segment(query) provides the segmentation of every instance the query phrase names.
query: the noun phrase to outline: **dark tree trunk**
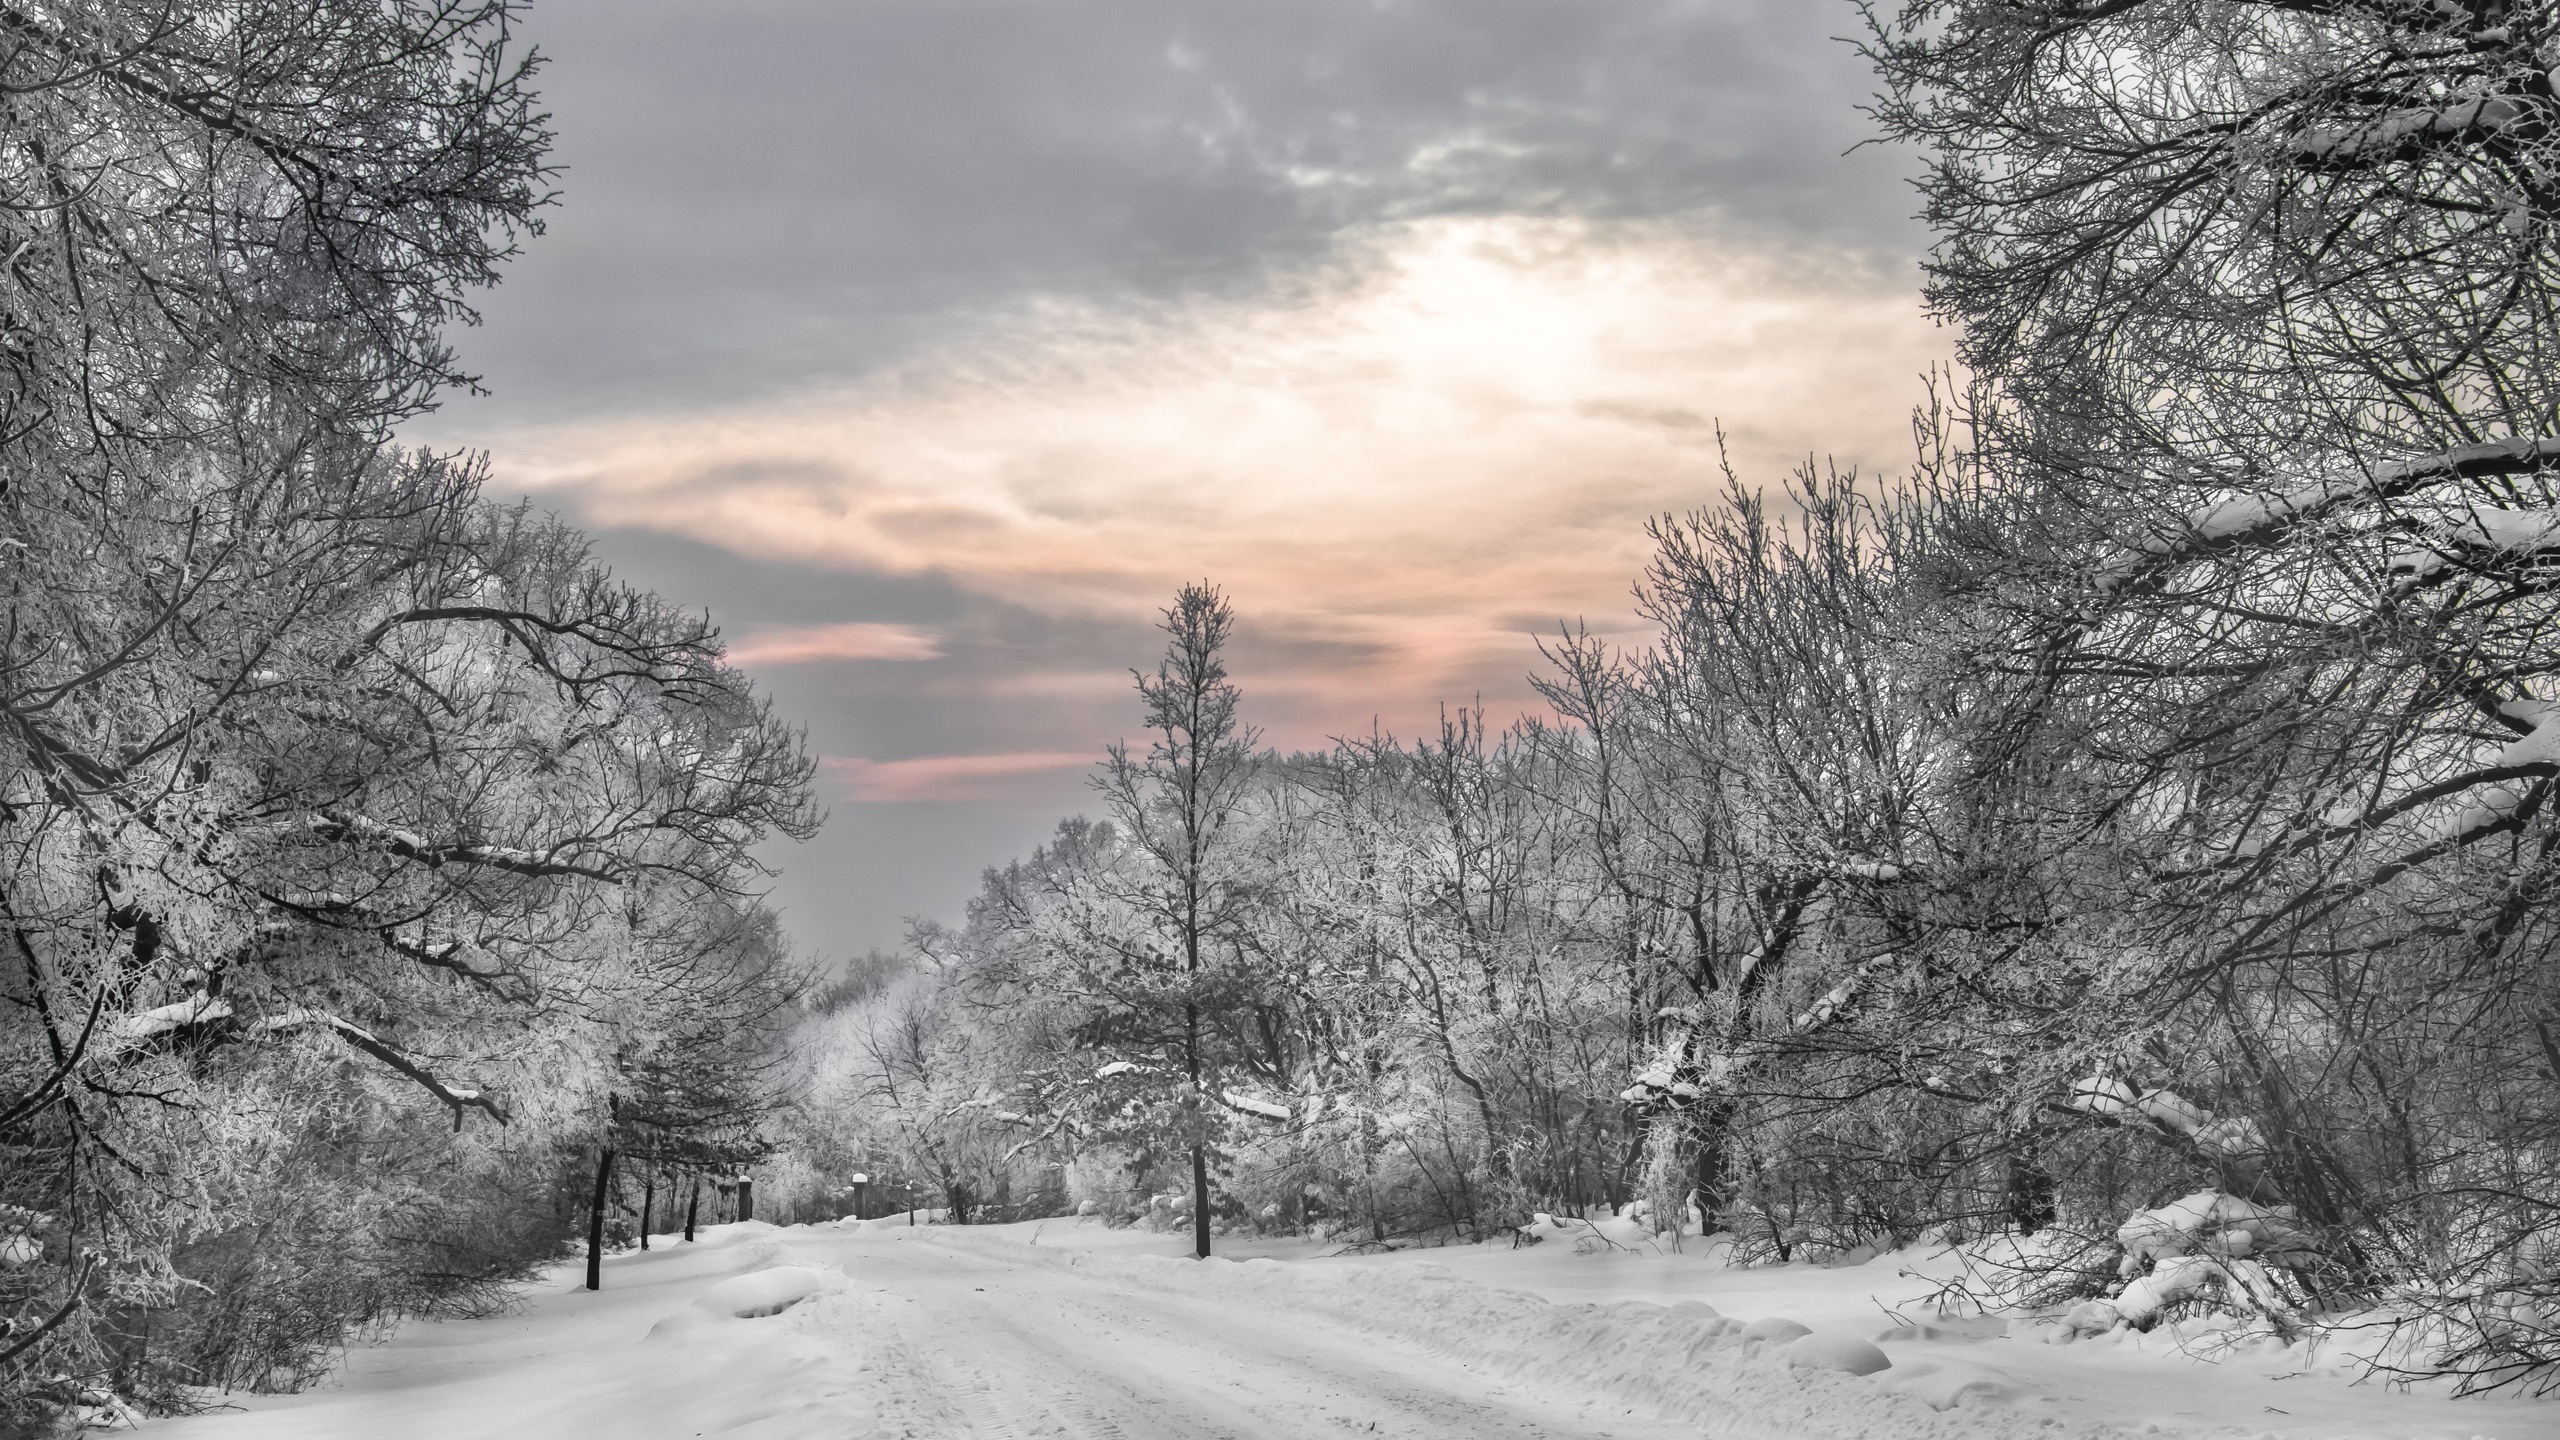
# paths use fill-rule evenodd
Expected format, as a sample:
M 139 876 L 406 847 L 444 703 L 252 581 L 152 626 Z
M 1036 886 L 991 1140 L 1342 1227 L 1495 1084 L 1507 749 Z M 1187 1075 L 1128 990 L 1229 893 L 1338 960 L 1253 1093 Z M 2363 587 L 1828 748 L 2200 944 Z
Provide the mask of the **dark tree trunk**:
M 2033 1234 L 2052 1225 L 2057 1218 L 2058 1181 L 2043 1165 L 2033 1146 L 2032 1137 L 2022 1137 L 2019 1149 L 2012 1150 L 2007 1158 L 2006 1199 L 2012 1225 L 2020 1235 Z
M 645 1252 L 651 1249 L 650 1237 L 653 1223 L 654 1203 L 657 1175 L 654 1169 L 644 1177 L 644 1197 L 640 1226 L 640 1248 Z
M 1191 1150 L 1195 1250 L 1197 1258 L 1209 1258 L 1211 1251 L 1211 1241 L 1205 1147 L 1196 1143 Z
M 691 1176 L 685 1220 L 684 1238 L 687 1243 L 694 1242 L 700 1187 L 700 1178 L 697 1172 Z
M 585 1288 L 593 1291 L 601 1289 L 601 1273 L 600 1266 L 605 1214 L 615 1152 L 608 1144 L 601 1151 L 591 1203 Z
M 1697 1149 L 1691 1165 L 1704 1227 L 1711 1230 L 1733 1199 L 1727 1174 L 1729 1159 L 1727 1146 L 1732 1110 L 1731 1104 L 1719 1103 L 1701 1111 L 1696 1123 Z
M 1208 1209 L 1208 1191 L 1204 1144 L 1196 1140 L 1191 1149 L 1193 1227 L 1196 1258 L 1207 1259 L 1211 1254 L 1211 1239 Z M 1200 1019 L 1197 1005 L 1186 1002 L 1186 1064 L 1194 1096 L 1206 1104 L 1201 1079 L 1199 1029 Z M 1195 976 L 1199 968 L 1196 933 L 1186 937 L 1189 948 L 1188 971 Z

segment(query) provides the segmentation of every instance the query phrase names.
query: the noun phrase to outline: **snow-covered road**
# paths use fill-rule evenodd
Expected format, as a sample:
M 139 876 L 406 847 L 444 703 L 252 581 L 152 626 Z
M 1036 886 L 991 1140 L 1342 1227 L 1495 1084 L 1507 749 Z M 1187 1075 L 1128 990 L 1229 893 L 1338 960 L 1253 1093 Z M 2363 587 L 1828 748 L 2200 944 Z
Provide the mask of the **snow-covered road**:
M 1093 1440 L 1208 1440 L 1212 1437 L 1379 1435 L 1434 1440 L 1486 1437 L 1695 1437 L 1696 1428 L 1610 1406 L 1602 1397 L 1501 1382 L 1413 1344 L 1385 1341 L 1286 1305 L 1239 1306 L 1221 1295 L 1142 1286 L 1113 1268 L 1045 1264 L 940 1228 L 859 1233 L 725 1228 L 708 1243 L 613 1257 L 602 1294 L 585 1293 L 567 1266 L 512 1317 L 411 1327 L 389 1346 L 355 1352 L 343 1383 L 303 1396 L 248 1401 L 251 1410 L 153 1425 L 172 1440 L 331 1440 L 354 1436 L 550 1440 L 576 1436 L 1089 1437 Z M 745 1320 L 708 1314 L 689 1302 L 722 1277 L 781 1263 L 825 1271 L 827 1286 L 780 1315 Z
M 866 1357 L 861 1388 L 889 1435 L 1179 1440 L 1353 1433 L 1472 1440 L 1476 1437 L 1694 1437 L 1696 1429 L 1567 1396 L 1502 1383 L 1408 1344 L 1385 1343 L 1282 1306 L 1239 1307 L 1214 1297 L 1135 1287 L 1089 1268 L 1049 1269 L 947 1242 L 947 1232 L 926 1230 L 915 1244 L 880 1236 L 846 1250 L 849 1290 L 826 1305 L 827 1318 L 851 1322 L 848 1351 Z
M 603 1292 L 583 1291 L 578 1265 L 560 1266 L 504 1317 L 408 1326 L 386 1344 L 352 1352 L 342 1380 L 302 1396 L 246 1399 L 242 1411 L 152 1423 L 165 1440 L 656 1440 L 660 1437 L 931 1440 L 1034 1436 L 1159 1440 L 1284 1437 L 1725 1437 L 1729 1440 L 2026 1440 L 2151 1435 L 2539 1440 L 2560 1433 L 2560 1407 L 2394 1395 L 2311 1372 L 2292 1351 L 2210 1365 L 2147 1343 L 2053 1347 L 1976 1324 L 1891 1330 L 1886 1310 L 1934 1284 L 1918 1267 L 1740 1269 L 1682 1254 L 1481 1247 L 1329 1259 L 1309 1240 L 1235 1241 L 1241 1261 L 1180 1259 L 1181 1239 L 1068 1221 L 986 1228 L 731 1226 L 607 1259 Z M 1791 1364 L 1786 1342 L 1753 1338 L 1743 1321 L 1800 1316 L 1820 1340 L 1880 1339 L 1892 1365 L 1865 1377 Z

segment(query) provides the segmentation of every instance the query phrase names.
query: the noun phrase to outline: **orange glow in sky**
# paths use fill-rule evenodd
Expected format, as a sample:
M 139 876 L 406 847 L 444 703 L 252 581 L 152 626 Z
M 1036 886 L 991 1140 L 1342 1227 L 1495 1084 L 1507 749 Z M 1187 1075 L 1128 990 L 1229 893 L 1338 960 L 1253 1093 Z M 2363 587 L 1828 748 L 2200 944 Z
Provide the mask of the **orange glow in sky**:
M 1245 678 L 1275 741 L 1300 745 L 1484 691 L 1491 706 L 1526 703 L 1531 633 L 1575 616 L 1623 632 L 1650 515 L 1705 503 L 1716 481 L 1718 425 L 1744 478 L 1770 482 L 1810 454 L 1891 470 L 1903 464 L 1922 371 L 1945 360 L 1947 339 L 1920 314 L 1914 280 L 1834 256 L 1749 249 L 1679 224 L 1463 217 L 1380 226 L 1358 234 L 1326 269 L 1252 300 L 1104 312 L 1048 303 L 989 318 L 923 361 L 856 386 L 746 408 L 539 428 L 493 438 L 499 479 L 606 525 L 692 536 L 748 557 L 895 573 L 940 572 L 967 588 L 1049 613 L 1147 614 L 1189 578 L 1222 583 L 1275 659 Z M 846 616 L 837 624 L 739 636 L 743 665 L 933 658 L 944 642 L 928 630 Z M 865 757 L 837 757 L 852 790 L 918 796 L 1058 763 L 1047 749 L 1034 756 L 909 757 L 949 762 L 895 773 Z M 1023 694 L 1126 685 L 1125 671 L 1067 667 L 999 676 L 997 687 Z

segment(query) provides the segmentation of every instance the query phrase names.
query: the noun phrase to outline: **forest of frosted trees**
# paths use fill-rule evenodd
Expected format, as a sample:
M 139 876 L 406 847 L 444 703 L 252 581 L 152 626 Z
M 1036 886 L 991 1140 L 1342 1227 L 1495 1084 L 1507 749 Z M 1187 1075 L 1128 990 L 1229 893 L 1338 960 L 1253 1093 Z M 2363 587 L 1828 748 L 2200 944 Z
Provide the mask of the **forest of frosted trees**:
M 1867 10 L 1883 130 L 1924 150 L 1931 304 L 1961 330 L 1962 370 L 1919 417 L 1907 471 L 1738 478 L 1693 514 L 1663 518 L 1636 594 L 1651 634 L 1623 649 L 1569 628 L 1544 642 L 1543 713 L 1508 725 L 1453 707 L 1435 732 L 1284 756 L 1260 748 L 1218 653 L 1237 617 L 1211 586 L 1186 588 L 1135 699 L 1146 731 L 1102 764 L 1094 811 L 987 878 L 961 927 L 929 927 L 822 998 L 812 1025 L 813 1153 L 891 1166 L 957 1214 L 1087 1213 L 1195 1232 L 1302 1228 L 1367 1247 L 1556 1233 L 1534 1217 L 1618 1206 L 1662 1235 L 1730 1231 L 1746 1259 L 1992 1238 L 1963 1300 L 2067 1306 L 2077 1328 L 2152 1324 L 2179 1305 L 2233 1309 L 2286 1334 L 2348 1314 L 2401 1329 L 2388 1363 L 2484 1386 L 2547 1384 L 2560 1354 L 2560 831 L 2549 811 L 2560 764 L 2560 353 L 2560 25 L 2552 5 L 2400 0 L 1916 0 Z
M 299 6 L 31 0 L 0 19 L 0 1190 L 0 1433 L 37 1433 L 85 1405 L 184 1409 L 210 1390 L 299 1386 L 370 1325 L 490 1305 L 536 1267 L 754 1175 L 761 1215 L 917 1204 L 957 1221 L 1083 1212 L 1192 1234 L 1286 1229 L 1363 1247 L 1526 1238 L 1604 1205 L 1769 1261 L 1931 1240 L 1977 1244 L 1966 1303 L 2054 1305 L 2091 1330 L 2218 1306 L 2287 1332 L 2353 1315 L 2403 1328 L 2391 1364 L 2539 1388 L 2560 1366 L 2560 823 L 2560 613 L 2560 6 L 2487 0 L 1921 0 L 1865 6 L 1880 129 L 1924 155 L 1930 302 L 1962 338 L 1903 468 L 1742 477 L 1656 526 L 1635 644 L 1563 628 L 1543 641 L 1542 714 L 1513 721 L 1453 705 L 1435 731 L 1275 754 L 1250 727 L 1252 676 L 1227 672 L 1234 608 L 1205 582 L 1175 596 L 1086 814 L 986 878 L 966 917 L 813 983 L 758 900 L 757 843 L 811 829 L 810 762 L 692 611 L 611 580 L 570 526 L 483 498 L 480 462 L 399 448 L 395 428 L 466 378 L 445 341 L 548 203 L 545 127 L 500 0 L 367 0 Z

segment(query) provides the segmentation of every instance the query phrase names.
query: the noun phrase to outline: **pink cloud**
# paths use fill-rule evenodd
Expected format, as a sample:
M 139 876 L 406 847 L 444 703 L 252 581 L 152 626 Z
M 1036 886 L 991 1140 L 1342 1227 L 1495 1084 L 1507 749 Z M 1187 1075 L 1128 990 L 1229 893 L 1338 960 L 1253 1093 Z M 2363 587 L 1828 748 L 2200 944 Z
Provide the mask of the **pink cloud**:
M 1726 451 L 1749 481 L 1766 485 L 1812 454 L 1890 474 L 1907 465 L 1921 372 L 1947 361 L 1952 340 L 1921 308 L 1912 272 L 1800 248 L 1783 253 L 1707 225 L 1475 216 L 1380 226 L 1347 238 L 1339 256 L 1268 294 L 1108 311 L 1057 301 L 1002 315 L 901 370 L 818 394 L 711 411 L 630 416 L 521 431 L 494 441 L 500 484 L 552 496 L 591 525 L 707 537 L 739 556 L 894 575 L 937 575 L 972 593 L 1043 615 L 1148 621 L 1179 584 L 1207 576 L 1231 594 L 1250 634 L 1272 642 L 1239 677 L 1275 744 L 1309 746 L 1378 715 L 1406 730 L 1435 723 L 1437 701 L 1483 697 L 1496 713 L 1535 702 L 1523 677 L 1539 664 L 1524 631 L 1583 616 L 1598 630 L 1639 634 L 1628 589 L 1652 553 L 1646 520 L 1716 499 Z M 1064 658 L 1033 676 L 946 676 L 987 693 L 1121 688 L 1125 673 Z
M 940 657 L 943 653 L 937 636 L 918 627 L 874 622 L 851 622 L 834 624 L 763 628 L 745 635 L 731 645 L 727 654 L 731 663 L 743 666 L 862 660 L 926 660 Z
M 1003 798 L 1010 781 L 1089 766 L 1102 758 L 1095 752 L 1036 751 L 973 755 L 932 756 L 885 762 L 859 757 L 821 757 L 821 771 L 840 782 L 842 795 L 856 803 L 902 803 Z

